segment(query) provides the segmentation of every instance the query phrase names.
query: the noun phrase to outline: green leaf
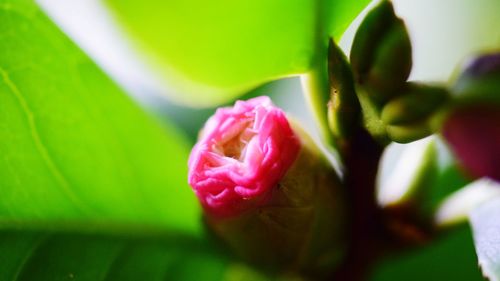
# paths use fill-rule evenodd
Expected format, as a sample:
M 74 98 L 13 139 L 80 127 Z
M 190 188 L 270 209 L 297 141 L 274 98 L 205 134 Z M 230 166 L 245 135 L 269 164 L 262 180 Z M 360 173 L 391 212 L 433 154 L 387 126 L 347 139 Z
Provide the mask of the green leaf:
M 477 266 L 475 259 L 470 229 L 463 227 L 455 231 L 447 233 L 447 235 L 438 239 L 429 245 L 423 246 L 419 246 L 412 250 L 389 258 L 378 265 L 371 279 L 373 281 L 392 281 L 397 280 L 414 281 L 429 280 L 427 281 L 450 280 L 456 280 L 479 281 L 484 280 Z
M 231 275 L 234 275 L 234 265 L 230 263 L 229 257 L 225 255 L 206 240 L 200 240 L 188 236 L 172 235 L 158 235 L 143 237 L 108 235 L 64 233 L 51 233 L 4 230 L 0 234 L 0 281 L 20 280 L 72 280 L 91 281 L 118 280 L 122 281 L 133 280 L 146 280 L 150 281 L 161 280 L 232 280 Z
M 177 1 L 150 0 L 142 1 L 128 1 L 106 0 L 113 13 L 126 30 L 130 32 L 137 46 L 148 52 L 150 62 L 163 68 L 163 75 L 170 85 L 179 92 L 175 97 L 180 101 L 190 104 L 203 105 L 216 104 L 227 101 L 264 82 L 286 76 L 306 73 L 314 65 L 316 59 L 322 59 L 326 62 L 326 48 L 329 35 L 339 36 L 347 25 L 368 1 L 364 0 L 352 1 L 328 0 L 267 0 L 237 1 L 227 0 L 205 1 L 199 0 Z
M 474 238 L 476 251 L 483 274 L 487 278 L 492 281 L 496 281 L 500 280 L 500 201 L 500 197 L 498 197 L 486 203 L 473 210 L 469 216 Z
M 188 147 L 183 137 L 171 126 L 161 127 L 145 114 L 72 43 L 54 26 L 31 0 L 0 0 L 0 119 L 0 228 L 13 225 L 32 228 L 89 227 L 111 229 L 127 224 L 131 227 L 143 226 L 197 231 L 199 227 L 199 212 L 198 205 L 186 182 Z

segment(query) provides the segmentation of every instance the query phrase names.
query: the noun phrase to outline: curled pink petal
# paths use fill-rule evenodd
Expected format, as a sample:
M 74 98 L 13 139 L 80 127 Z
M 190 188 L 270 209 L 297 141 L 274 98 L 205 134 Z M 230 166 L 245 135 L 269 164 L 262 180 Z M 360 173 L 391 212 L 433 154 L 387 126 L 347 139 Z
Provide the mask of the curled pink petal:
M 264 203 L 273 188 L 286 173 L 295 160 L 300 149 L 300 141 L 292 129 L 283 111 L 273 105 L 268 97 L 263 96 L 244 101 L 237 101 L 233 107 L 219 108 L 213 116 L 206 123 L 199 141 L 193 148 L 188 162 L 189 168 L 188 180 L 204 208 L 212 214 L 220 216 L 233 216 Z

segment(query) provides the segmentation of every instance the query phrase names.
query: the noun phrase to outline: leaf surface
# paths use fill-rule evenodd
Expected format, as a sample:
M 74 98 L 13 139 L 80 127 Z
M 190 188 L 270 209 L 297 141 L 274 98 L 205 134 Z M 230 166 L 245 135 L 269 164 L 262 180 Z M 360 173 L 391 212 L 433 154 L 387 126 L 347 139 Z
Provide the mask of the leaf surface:
M 34 232 L 5 230 L 0 233 L 0 281 L 21 280 L 29 281 L 34 280 L 66 280 L 95 281 L 118 280 L 122 281 L 133 280 L 146 280 L 150 281 L 171 280 L 231 280 L 235 268 L 231 264 L 229 258 L 205 240 L 196 239 L 190 236 L 168 235 L 157 235 L 140 237 L 112 235 Z
M 144 226 L 176 229 L 195 232 L 199 230 L 199 207 L 186 181 L 188 148 L 184 138 L 170 125 L 161 126 L 139 108 L 44 15 L 32 0 L 0 0 L 0 128 L 0 228 L 11 226 L 35 228 L 86 227 L 113 229 L 119 227 L 135 228 Z
M 148 53 L 151 62 L 163 69 L 165 79 L 178 93 L 175 97 L 184 103 L 198 105 L 212 105 L 227 101 L 264 82 L 291 75 L 303 74 L 309 70 L 316 59 L 324 59 L 329 35 L 340 36 L 349 23 L 368 1 L 364 0 L 350 1 L 328 0 L 264 0 L 242 1 L 223 0 L 209 1 L 198 0 L 178 1 L 149 0 L 143 1 L 127 1 L 105 0 L 117 19 L 131 35 L 137 45 Z

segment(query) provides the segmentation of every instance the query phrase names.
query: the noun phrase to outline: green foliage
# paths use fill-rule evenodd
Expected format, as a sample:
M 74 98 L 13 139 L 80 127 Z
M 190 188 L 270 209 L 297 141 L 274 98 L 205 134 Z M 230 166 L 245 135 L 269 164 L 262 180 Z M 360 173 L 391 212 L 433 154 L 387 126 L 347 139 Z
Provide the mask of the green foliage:
M 57 228 L 64 227 L 81 229 L 86 227 L 110 229 L 144 226 L 176 229 L 194 232 L 199 230 L 199 214 L 198 205 L 186 183 L 188 146 L 172 126 L 163 129 L 146 115 L 75 46 L 46 17 L 32 0 L 1 0 L 0 5 L 0 20 L 2 27 L 0 34 L 0 170 L 0 227 Z
M 140 238 L 129 236 L 64 233 L 58 233 L 7 231 L 1 231 L 0 236 L 0 280 L 40 280 L 70 280 L 93 281 L 116 280 L 146 280 L 150 281 L 161 280 L 235 280 L 231 272 L 233 266 L 228 257 L 221 254 L 209 241 L 196 239 L 190 237 L 175 235 L 147 236 Z
M 200 211 L 186 180 L 189 144 L 167 120 L 162 126 L 137 107 L 125 94 L 42 13 L 33 0 L 0 0 L 0 186 L 0 280 L 196 280 L 203 276 L 203 280 L 263 280 L 267 278 L 243 265 L 230 262 L 232 258 L 224 255 L 214 242 L 202 238 Z M 138 47 L 146 51 L 150 62 L 160 67 L 166 80 L 179 91 L 178 101 L 197 105 L 217 104 L 234 98 L 251 88 L 280 77 L 308 73 L 320 95 L 311 99 L 326 129 L 326 103 L 330 99 L 326 76 L 327 39 L 332 36 L 336 39 L 367 1 L 311 0 L 200 1 L 163 1 L 159 0 L 131 1 L 106 0 L 110 9 Z M 415 280 L 452 279 L 479 280 L 467 232 L 462 232 L 426 250 L 415 252 L 384 267 L 376 274 L 375 280 L 408 280 L 409 270 Z M 359 93 L 372 133 L 387 143 L 388 138 L 410 141 L 429 134 L 428 130 L 416 136 L 423 127 L 419 121 L 433 112 L 424 106 L 440 102 L 441 95 L 427 96 L 408 94 L 388 103 L 386 107 L 373 102 L 367 93 Z M 369 61 L 381 67 L 375 68 L 360 63 L 359 68 L 383 84 L 394 74 L 400 74 L 400 83 L 407 79 L 411 62 L 409 39 L 401 20 L 396 20 L 389 36 L 383 36 L 385 47 L 369 56 Z M 493 280 L 500 279 L 498 256 L 498 235 L 497 213 L 490 210 L 485 213 L 475 212 L 472 221 L 478 253 L 484 270 Z M 357 123 L 359 105 L 352 95 L 356 90 L 353 85 L 335 81 L 338 90 L 351 93 L 338 108 L 330 108 L 330 125 L 339 136 L 350 134 L 348 123 Z M 433 191 L 441 195 L 466 182 L 456 168 L 438 176 Z M 337 47 L 336 58 L 344 69 L 333 70 L 350 83 L 353 78 L 346 70 L 347 63 Z M 391 64 L 394 51 L 404 58 L 402 66 Z M 482 91 L 489 93 L 498 87 L 483 87 Z M 438 267 L 439 271 L 420 270 L 431 266 Z M 379 72 L 391 68 L 391 75 Z M 347 111 L 354 115 L 342 119 Z
M 420 247 L 401 255 L 395 256 L 379 264 L 371 280 L 374 281 L 392 281 L 396 280 L 415 281 L 428 280 L 426 281 L 456 280 L 479 281 L 484 280 L 477 266 L 477 262 L 471 242 L 471 237 L 470 230 L 464 227 L 455 232 L 445 235 L 431 245 Z
M 199 105 L 212 105 L 231 100 L 249 89 L 265 82 L 281 77 L 305 73 L 310 69 L 317 59 L 322 59 L 326 53 L 328 35 L 340 36 L 347 25 L 368 1 L 364 0 L 351 1 L 317 0 L 267 0 L 237 1 L 227 0 L 205 1 L 198 0 L 178 1 L 149 0 L 145 1 L 125 1 L 107 0 L 108 5 L 118 20 L 130 32 L 138 46 L 147 51 L 151 62 L 161 67 L 169 84 L 179 91 L 175 99 L 185 103 Z

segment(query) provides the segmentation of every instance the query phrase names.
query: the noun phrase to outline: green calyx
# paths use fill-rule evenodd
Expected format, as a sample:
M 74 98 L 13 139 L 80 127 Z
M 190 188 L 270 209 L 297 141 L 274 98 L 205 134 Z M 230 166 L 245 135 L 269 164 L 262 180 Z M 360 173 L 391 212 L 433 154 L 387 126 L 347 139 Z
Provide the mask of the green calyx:
M 334 270 L 344 256 L 347 238 L 345 194 L 337 174 L 307 134 L 295 125 L 293 130 L 300 136 L 302 147 L 297 159 L 284 177 L 270 192 L 270 198 L 260 206 L 237 217 L 225 218 L 206 216 L 206 221 L 210 229 L 235 253 L 241 258 L 277 275 L 299 273 L 315 279 L 322 279 Z

